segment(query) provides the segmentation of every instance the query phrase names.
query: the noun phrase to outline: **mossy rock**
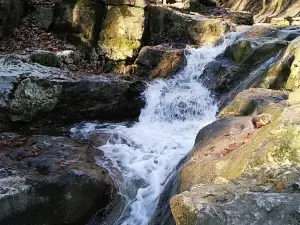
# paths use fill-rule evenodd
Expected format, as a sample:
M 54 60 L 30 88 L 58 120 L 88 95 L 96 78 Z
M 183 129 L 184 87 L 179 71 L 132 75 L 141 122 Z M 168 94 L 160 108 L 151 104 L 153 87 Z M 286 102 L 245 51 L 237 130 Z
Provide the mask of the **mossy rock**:
M 270 22 L 271 25 L 282 27 L 290 26 L 290 21 L 285 18 L 272 18 Z
M 223 179 L 228 180 L 236 180 L 246 172 L 256 168 L 260 168 L 268 164 L 273 164 L 279 167 L 285 165 L 293 165 L 300 166 L 300 104 L 295 104 L 285 108 L 282 113 L 278 112 L 277 117 L 273 115 L 270 123 L 258 129 L 253 127 L 253 116 L 241 117 L 226 117 L 216 121 L 200 130 L 197 136 L 194 147 L 189 159 L 180 172 L 179 191 L 189 191 L 195 185 L 202 184 L 213 184 Z
M 59 59 L 56 55 L 55 53 L 46 51 L 38 51 L 36 52 L 30 56 L 30 59 L 34 62 L 40 64 L 44 66 L 51 67 L 60 67 L 61 63 Z
M 189 200 L 182 195 L 177 195 L 172 198 L 170 203 L 171 205 L 172 214 L 175 215 L 176 215 L 175 220 L 176 224 L 179 225 L 193 225 L 196 223 L 197 217 L 197 210 L 198 209 L 194 208 L 187 207 L 185 201 Z
M 299 47 L 295 50 L 294 59 L 294 60 L 291 66 L 290 70 L 291 72 L 287 81 L 286 85 L 286 89 L 294 91 L 300 87 L 300 47 Z
M 124 60 L 128 58 L 132 58 L 136 56 L 141 45 L 141 41 L 144 31 L 145 16 L 145 12 L 143 8 L 138 8 L 126 6 L 110 6 L 107 13 L 106 20 L 105 18 L 103 29 L 100 35 L 100 39 L 98 43 L 99 46 L 103 51 L 108 59 L 113 60 Z
M 275 89 L 281 89 L 296 90 L 300 85 L 300 71 L 299 67 L 300 61 L 300 36 L 289 43 L 288 47 L 286 49 L 275 63 L 267 70 L 262 79 L 257 86 L 258 87 L 270 88 Z
M 225 56 L 226 56 L 232 59 L 234 62 L 239 63 L 246 59 L 252 52 L 253 50 L 250 40 L 242 40 L 230 46 L 225 50 Z
M 290 93 L 289 95 L 288 102 L 289 105 L 300 104 L 300 88 L 296 90 L 295 91 Z

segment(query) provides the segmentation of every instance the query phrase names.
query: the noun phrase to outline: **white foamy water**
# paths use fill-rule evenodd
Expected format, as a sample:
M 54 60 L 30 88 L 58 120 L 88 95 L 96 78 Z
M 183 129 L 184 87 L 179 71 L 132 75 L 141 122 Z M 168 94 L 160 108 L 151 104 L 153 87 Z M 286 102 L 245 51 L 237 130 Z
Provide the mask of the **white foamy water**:
M 191 150 L 197 133 L 201 128 L 215 120 L 217 108 L 209 92 L 199 81 L 206 64 L 214 60 L 216 56 L 223 52 L 228 44 L 233 41 L 233 37 L 227 37 L 223 44 L 216 47 L 203 47 L 196 49 L 192 49 L 186 54 L 187 62 L 186 68 L 171 79 L 165 80 L 159 80 L 149 83 L 147 90 L 145 92 L 146 106 L 142 111 L 138 122 L 130 126 L 122 125 L 105 126 L 105 128 L 98 127 L 92 123 L 88 123 L 81 127 L 72 129 L 71 133 L 83 133 L 98 130 L 105 129 L 106 131 L 121 137 L 119 141 L 109 141 L 100 149 L 104 151 L 105 156 L 113 161 L 113 166 L 122 173 L 124 180 L 120 186 L 120 192 L 127 198 L 127 205 L 118 221 L 114 224 L 121 225 L 146 225 L 153 214 L 160 196 L 168 179 L 181 159 Z

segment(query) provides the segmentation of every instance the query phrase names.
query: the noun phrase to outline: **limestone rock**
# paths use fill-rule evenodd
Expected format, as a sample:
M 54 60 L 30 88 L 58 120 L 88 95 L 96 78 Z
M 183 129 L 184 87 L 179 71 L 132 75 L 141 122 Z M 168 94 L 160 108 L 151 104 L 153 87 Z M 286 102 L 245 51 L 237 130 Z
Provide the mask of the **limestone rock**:
M 137 56 L 139 48 L 141 47 L 141 43 L 144 32 L 145 27 L 146 11 L 142 8 L 133 7 L 125 6 L 109 6 L 105 21 L 103 27 L 102 31 L 100 34 L 99 46 L 103 51 L 105 53 L 106 57 L 112 60 L 123 60 Z
M 220 118 L 227 116 L 248 116 L 253 114 L 270 113 L 275 116 L 280 115 L 283 110 L 284 106 L 286 105 L 286 101 L 288 97 L 288 93 L 284 91 L 280 91 L 268 89 L 258 88 L 251 88 L 239 93 L 239 94 L 234 98 L 232 102 L 222 109 L 218 116 Z
M 299 89 L 295 90 L 296 91 L 290 93 L 289 95 L 288 102 L 289 105 L 298 104 L 300 103 L 300 89 Z
M 297 158 L 299 154 L 298 148 L 300 143 L 299 136 L 297 129 L 300 119 L 298 114 L 300 109 L 298 105 L 294 105 L 287 108 L 283 111 L 282 115 L 268 125 L 258 130 L 253 130 L 253 128 L 245 123 L 248 117 L 223 118 L 202 129 L 197 136 L 194 149 L 190 159 L 181 172 L 180 179 L 180 186 L 181 191 L 189 190 L 194 185 L 202 183 L 215 183 L 219 179 L 224 179 L 233 180 L 238 178 L 245 172 L 255 167 L 259 167 L 270 163 L 274 163 L 279 166 L 289 163 L 298 165 L 299 162 Z M 223 148 L 222 144 L 228 144 L 227 150 L 220 155 L 219 151 Z M 210 134 L 209 138 L 206 134 Z
M 230 57 L 233 61 L 237 63 L 241 63 L 244 60 L 252 53 L 253 49 L 253 47 L 251 43 L 251 40 L 242 40 L 240 41 L 235 43 L 227 48 L 224 53 L 226 57 Z
M 105 0 L 105 3 L 109 5 L 127 5 L 136 7 L 140 7 L 142 8 L 146 6 L 147 5 L 147 1 L 143 0 Z
M 299 76 L 299 73 L 297 65 L 299 60 L 299 55 L 300 43 L 300 39 L 299 37 L 290 42 L 290 43 L 285 51 L 272 67 L 271 66 L 264 76 L 264 77 L 258 86 L 268 88 L 278 89 L 283 88 L 293 90 L 297 89 L 297 80 Z
M 294 91 L 300 87 L 300 46 L 296 48 L 294 54 L 294 59 L 290 69 L 291 71 L 288 79 L 286 85 L 286 89 L 288 89 Z
M 300 1 L 296 0 L 297 1 L 283 0 L 272 0 L 268 1 L 260 0 L 252 1 L 254 0 L 218 0 L 218 3 L 224 7 L 229 8 L 233 10 L 240 11 L 249 11 L 255 14 L 254 19 L 255 23 L 268 22 L 274 18 L 283 18 L 298 17 L 300 10 Z
M 288 193 L 282 193 L 273 191 L 269 192 L 262 187 L 254 187 L 249 184 L 245 184 L 241 182 L 242 184 L 235 186 L 231 184 L 207 185 L 198 185 L 192 188 L 190 192 L 185 192 L 172 198 L 171 203 L 172 214 L 174 215 L 177 225 L 207 224 L 222 225 L 225 223 L 230 224 L 249 224 L 253 223 L 260 224 L 297 224 L 297 218 L 299 215 L 296 204 L 299 204 L 299 193 L 297 193 L 297 188 L 289 190 Z M 293 171 L 291 167 L 289 171 Z
M 150 33 L 152 42 L 161 44 L 161 39 L 167 38 L 168 42 L 178 42 L 186 44 L 200 44 L 213 45 L 217 40 L 222 38 L 230 29 L 228 23 L 222 21 L 217 19 L 210 19 L 203 16 L 197 15 L 191 15 L 187 14 L 174 10 L 159 6 L 150 6 Z
M 144 76 L 152 78 L 164 78 L 169 77 L 173 75 L 181 69 L 182 69 L 186 62 L 184 51 L 183 49 L 175 49 L 167 48 L 163 46 L 155 46 L 153 47 L 147 46 L 142 48 L 137 59 L 135 63 L 137 64 L 139 72 L 139 76 Z
M 176 224 L 222 224 L 226 223 L 247 224 L 254 221 L 258 224 L 292 224 L 297 223 L 294 212 L 298 199 L 300 171 L 299 158 L 300 136 L 299 129 L 300 119 L 299 115 L 300 109 L 299 104 L 293 104 L 286 107 L 279 117 L 259 129 L 253 127 L 252 117 L 226 117 L 211 124 L 199 131 L 191 156 L 182 169 L 179 182 L 180 194 L 174 196 L 171 200 L 171 208 Z
M 227 48 L 224 54 L 217 56 L 216 60 L 207 65 L 201 77 L 203 80 L 203 84 L 211 90 L 217 93 L 220 97 L 220 107 L 222 108 L 235 97 L 235 95 L 244 90 L 253 86 L 255 87 L 260 83 L 264 76 L 265 72 L 275 61 L 279 51 L 286 48 L 289 42 L 280 39 L 268 37 L 262 37 L 260 38 L 248 39 L 236 42 Z
M 270 24 L 271 24 L 275 26 L 285 27 L 286 26 L 290 26 L 290 21 L 284 18 L 272 18 L 270 22 Z

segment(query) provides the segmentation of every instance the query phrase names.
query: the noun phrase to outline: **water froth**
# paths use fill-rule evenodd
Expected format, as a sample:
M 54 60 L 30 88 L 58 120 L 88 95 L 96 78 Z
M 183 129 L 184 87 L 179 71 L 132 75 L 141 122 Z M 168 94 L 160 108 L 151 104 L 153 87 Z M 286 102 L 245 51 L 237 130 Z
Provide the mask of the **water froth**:
M 206 64 L 214 60 L 216 56 L 223 52 L 227 45 L 234 40 L 229 37 L 221 45 L 214 47 L 203 47 L 196 49 L 190 49 L 186 54 L 187 64 L 184 69 L 171 79 L 154 81 L 148 84 L 148 88 L 145 92 L 146 106 L 142 111 L 138 122 L 129 127 L 123 124 L 115 125 L 108 131 L 118 135 L 125 141 L 108 141 L 105 145 L 101 147 L 106 157 L 111 160 L 114 167 L 121 171 L 124 179 L 120 185 L 120 192 L 127 198 L 127 205 L 122 215 L 116 223 L 118 225 L 146 225 L 153 214 L 161 193 L 174 169 L 179 162 L 191 149 L 193 145 L 195 137 L 199 129 L 215 120 L 217 108 L 210 93 L 199 81 Z M 80 128 L 74 128 L 70 131 L 74 134 L 83 133 L 92 130 L 97 130 L 95 124 L 89 123 Z

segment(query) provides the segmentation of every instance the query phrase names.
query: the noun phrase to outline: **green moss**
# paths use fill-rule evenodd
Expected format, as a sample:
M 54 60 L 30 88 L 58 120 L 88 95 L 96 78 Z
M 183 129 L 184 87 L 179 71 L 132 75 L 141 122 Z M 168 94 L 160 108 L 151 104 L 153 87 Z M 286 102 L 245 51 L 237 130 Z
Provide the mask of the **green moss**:
M 36 63 L 46 66 L 51 67 L 58 67 L 60 66 L 60 62 L 58 58 L 54 53 L 50 52 L 40 52 L 35 54 L 34 53 L 31 57 L 31 60 Z
M 186 202 L 185 203 L 184 197 L 179 195 L 180 196 L 174 196 L 171 200 L 171 210 L 175 220 L 176 224 L 183 225 L 194 225 L 196 222 L 197 218 L 196 211 L 190 208 Z
M 96 15 L 95 14 L 96 6 L 94 2 L 93 1 L 85 0 L 79 0 L 76 4 L 73 11 L 73 26 L 81 33 L 82 37 L 82 39 L 86 39 L 88 41 L 92 41 L 93 39 L 95 24 Z
M 277 135 L 276 134 L 277 141 L 273 143 L 275 144 L 269 150 L 269 151 L 272 155 L 272 156 L 276 161 L 283 162 L 287 161 L 289 162 L 296 163 L 300 163 L 300 132 L 295 128 L 290 128 L 282 132 Z
M 251 41 L 247 40 L 243 40 L 236 43 L 231 46 L 226 50 L 225 54 L 231 57 L 232 60 L 237 63 L 240 63 L 245 59 L 251 54 L 253 50 L 251 45 Z
M 143 31 L 144 21 L 144 13 L 143 9 L 138 8 L 134 8 L 126 6 L 113 6 L 109 8 L 104 24 L 103 29 L 100 35 L 99 42 L 99 47 L 106 53 L 106 57 L 112 60 L 125 60 L 126 58 L 130 58 L 136 55 L 141 45 L 141 41 Z
M 233 102 L 226 107 L 220 112 L 219 117 L 230 116 L 246 116 L 250 115 L 255 111 L 256 105 L 254 101 L 241 98 L 237 98 L 239 97 L 235 98 Z

